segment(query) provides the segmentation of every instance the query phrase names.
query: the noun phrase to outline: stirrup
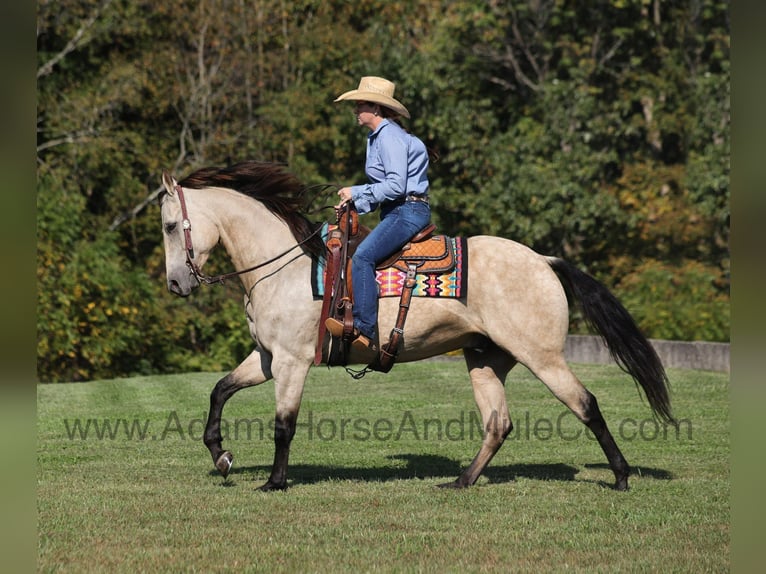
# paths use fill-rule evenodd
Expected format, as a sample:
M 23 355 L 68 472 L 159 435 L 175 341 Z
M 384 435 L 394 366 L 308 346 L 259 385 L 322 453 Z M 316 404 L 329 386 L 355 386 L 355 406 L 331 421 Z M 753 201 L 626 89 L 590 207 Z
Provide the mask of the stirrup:
M 326 329 L 328 330 L 333 337 L 342 337 L 344 329 L 344 324 L 337 319 L 331 317 L 326 319 L 325 324 Z M 355 335 L 359 332 L 354 327 L 354 333 Z
M 369 350 L 377 352 L 377 347 L 371 339 L 364 335 L 356 328 L 354 328 L 351 336 L 352 338 L 351 346 L 358 351 L 362 351 Z M 337 319 L 333 318 L 327 318 L 325 322 L 325 326 L 332 336 L 337 337 L 342 337 L 344 328 L 343 323 Z
M 370 351 L 377 352 L 377 348 L 373 341 L 364 335 L 360 333 L 354 339 L 351 344 L 352 348 L 358 351 Z M 356 328 L 355 333 L 356 335 Z

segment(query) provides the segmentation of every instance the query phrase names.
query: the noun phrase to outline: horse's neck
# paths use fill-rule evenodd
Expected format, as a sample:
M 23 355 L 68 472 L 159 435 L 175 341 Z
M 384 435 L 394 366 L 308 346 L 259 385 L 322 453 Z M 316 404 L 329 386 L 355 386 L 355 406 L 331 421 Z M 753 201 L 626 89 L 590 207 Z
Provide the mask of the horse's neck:
M 221 243 L 237 270 L 246 269 L 263 263 L 282 254 L 297 244 L 287 224 L 271 212 L 261 202 L 227 189 L 225 193 L 217 193 L 216 214 Z M 274 268 L 270 265 L 264 268 L 264 273 L 272 272 Z M 286 261 L 279 261 L 274 264 L 284 264 Z M 261 275 L 255 272 L 254 276 Z

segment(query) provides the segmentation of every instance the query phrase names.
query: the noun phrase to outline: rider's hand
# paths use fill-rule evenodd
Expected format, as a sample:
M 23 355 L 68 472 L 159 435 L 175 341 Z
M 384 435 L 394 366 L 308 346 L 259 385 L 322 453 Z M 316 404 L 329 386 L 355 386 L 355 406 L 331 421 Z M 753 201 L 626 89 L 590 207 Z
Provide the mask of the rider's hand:
M 351 191 L 351 187 L 343 187 L 338 191 L 338 195 L 341 201 L 336 205 L 336 209 L 340 209 L 346 204 L 352 200 Z

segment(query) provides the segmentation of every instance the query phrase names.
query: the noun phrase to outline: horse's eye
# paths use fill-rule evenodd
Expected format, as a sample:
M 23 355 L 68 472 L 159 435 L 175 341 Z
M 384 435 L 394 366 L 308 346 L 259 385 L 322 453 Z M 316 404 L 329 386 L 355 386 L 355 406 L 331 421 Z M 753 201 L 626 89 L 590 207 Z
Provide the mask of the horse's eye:
M 174 232 L 177 226 L 177 222 L 170 222 L 165 225 L 165 231 L 168 235 Z

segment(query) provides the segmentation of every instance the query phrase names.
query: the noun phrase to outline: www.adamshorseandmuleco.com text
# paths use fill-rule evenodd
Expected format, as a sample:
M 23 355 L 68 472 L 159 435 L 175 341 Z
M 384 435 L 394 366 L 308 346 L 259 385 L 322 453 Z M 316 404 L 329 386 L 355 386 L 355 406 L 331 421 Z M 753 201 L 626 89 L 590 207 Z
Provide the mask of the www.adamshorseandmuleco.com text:
M 296 425 L 296 440 L 340 441 L 448 441 L 481 440 L 486 429 L 497 425 L 497 416 L 492 416 L 485 427 L 477 411 L 463 411 L 451 417 L 428 417 L 406 410 L 398 417 L 373 417 L 365 416 L 343 417 L 324 415 L 311 411 L 301 415 Z M 134 440 L 139 441 L 202 440 L 207 417 L 186 416 L 178 411 L 170 411 L 164 419 L 134 418 L 67 418 L 63 420 L 65 436 L 71 440 Z M 557 439 L 565 441 L 596 440 L 592 433 L 574 417 L 570 411 L 565 410 L 553 417 L 532 415 L 528 410 L 513 418 L 513 428 L 505 440 L 544 441 Z M 650 418 L 627 418 L 609 421 L 609 426 L 618 441 L 650 441 L 693 440 L 693 426 L 691 420 L 683 419 L 675 426 Z M 221 420 L 221 435 L 224 440 L 273 440 L 274 418 L 239 418 Z

